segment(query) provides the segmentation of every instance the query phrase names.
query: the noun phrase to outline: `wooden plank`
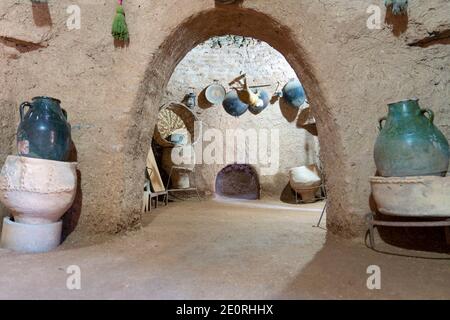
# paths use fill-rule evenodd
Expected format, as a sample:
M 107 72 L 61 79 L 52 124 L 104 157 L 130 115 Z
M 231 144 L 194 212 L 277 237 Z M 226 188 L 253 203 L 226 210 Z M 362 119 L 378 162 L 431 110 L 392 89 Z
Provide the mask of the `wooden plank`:
M 151 147 L 148 153 L 146 164 L 148 173 L 150 177 L 151 185 L 154 192 L 164 192 L 165 188 L 162 180 L 160 174 L 155 158 L 152 148 Z

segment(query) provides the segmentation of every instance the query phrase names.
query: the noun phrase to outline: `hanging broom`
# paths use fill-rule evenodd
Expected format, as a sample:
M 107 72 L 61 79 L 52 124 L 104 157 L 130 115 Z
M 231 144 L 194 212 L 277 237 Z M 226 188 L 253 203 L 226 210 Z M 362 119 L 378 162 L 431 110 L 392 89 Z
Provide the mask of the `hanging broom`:
M 123 1 L 124 0 L 118 0 L 118 5 L 116 9 L 116 15 L 113 22 L 112 29 L 112 36 L 117 40 L 124 41 L 128 41 L 129 37 L 128 29 L 125 18 L 125 13 L 122 5 Z
M 395 15 L 405 14 L 407 13 L 408 1 L 409 0 L 385 0 L 385 5 L 393 11 L 391 12 Z

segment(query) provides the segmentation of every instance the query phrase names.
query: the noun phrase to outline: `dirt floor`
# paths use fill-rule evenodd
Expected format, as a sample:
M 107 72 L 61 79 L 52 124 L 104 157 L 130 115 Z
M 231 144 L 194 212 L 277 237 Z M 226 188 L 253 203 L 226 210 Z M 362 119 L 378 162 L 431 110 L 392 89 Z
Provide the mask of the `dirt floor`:
M 80 241 L 74 234 L 55 252 L 35 255 L 22 255 L 0 249 L 0 299 L 237 299 L 345 299 L 349 298 L 364 299 L 415 299 L 419 298 L 450 299 L 450 254 L 404 250 L 384 244 L 378 237 L 378 250 L 391 253 L 380 253 L 367 248 L 362 239 L 351 241 L 332 236 L 323 228 L 315 228 L 324 203 L 298 206 L 268 200 L 233 203 L 223 200 L 208 200 L 200 202 L 190 201 L 172 203 L 166 208 L 161 208 L 146 214 L 143 229 L 116 237 Z M 81 290 L 67 290 L 67 267 L 77 265 L 81 270 Z M 381 273 L 381 290 L 367 289 L 367 268 L 372 265 L 380 266 Z

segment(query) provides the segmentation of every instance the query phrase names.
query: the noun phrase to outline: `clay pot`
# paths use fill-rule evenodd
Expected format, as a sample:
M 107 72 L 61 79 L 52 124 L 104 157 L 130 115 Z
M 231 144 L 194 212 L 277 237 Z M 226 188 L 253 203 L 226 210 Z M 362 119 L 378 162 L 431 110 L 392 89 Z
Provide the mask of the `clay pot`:
M 298 108 L 299 108 L 305 103 L 306 99 L 306 95 L 302 85 L 298 79 L 292 79 L 284 86 L 283 91 L 283 98 L 287 102 L 292 106 Z
M 30 158 L 17 156 L 8 156 L 0 174 L 0 200 L 11 212 L 16 222 L 30 224 L 43 224 L 57 222 L 73 203 L 76 194 L 77 182 L 76 163 L 72 163 Z
M 172 167 L 177 167 L 172 170 L 171 180 L 172 182 L 172 188 L 181 189 L 185 189 L 190 187 L 189 173 L 194 170 L 196 158 L 195 157 L 195 152 L 193 146 L 189 144 L 190 145 L 177 145 L 174 147 L 167 147 L 163 148 L 162 161 L 163 170 L 164 169 L 169 175 Z
M 319 190 L 322 183 L 319 173 L 316 165 L 310 165 L 308 166 L 304 166 L 293 168 L 289 171 L 290 185 L 293 190 L 301 195 L 303 202 L 308 203 L 316 201 L 316 194 Z
M 231 115 L 237 117 L 238 117 L 244 114 L 248 109 L 248 105 L 241 101 L 236 91 L 231 91 L 227 93 L 223 102 L 223 106 L 226 112 Z
M 188 108 L 193 109 L 196 105 L 197 97 L 195 93 L 193 92 L 189 92 L 191 93 L 186 94 L 185 99 L 185 103 Z
M 375 145 L 374 154 L 375 161 L 379 174 L 384 177 L 397 177 L 430 175 L 445 176 L 449 165 L 449 145 L 447 140 L 440 130 L 433 124 L 434 118 L 434 113 L 428 109 L 421 109 L 417 99 L 413 99 L 390 104 L 388 116 L 380 119 L 380 132 Z M 424 116 L 428 113 L 428 117 Z
M 25 102 L 20 105 L 20 123 L 17 132 L 17 140 L 18 154 L 25 157 L 38 158 L 59 161 L 63 161 L 67 159 L 70 151 L 71 143 L 71 127 L 67 120 L 67 113 L 60 106 L 60 101 L 50 97 L 34 97 L 31 102 Z M 29 107 L 25 114 L 25 107 Z
M 419 176 L 415 177 L 392 177 L 388 178 L 380 177 L 371 177 L 370 180 L 373 197 L 377 205 L 379 212 L 387 215 L 411 217 L 450 217 L 450 177 L 424 176 Z

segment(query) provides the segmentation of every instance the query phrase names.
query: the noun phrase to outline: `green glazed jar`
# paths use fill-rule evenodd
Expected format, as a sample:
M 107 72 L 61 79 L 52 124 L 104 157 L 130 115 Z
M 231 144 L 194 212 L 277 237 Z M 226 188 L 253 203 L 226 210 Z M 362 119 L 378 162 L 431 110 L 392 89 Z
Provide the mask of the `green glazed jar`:
M 417 99 L 411 99 L 389 104 L 389 112 L 387 117 L 384 117 L 379 120 L 379 128 L 380 132 L 375 145 L 374 156 L 379 175 L 386 177 L 420 176 L 427 175 L 445 176 L 447 172 L 449 164 L 449 145 L 448 141 L 441 131 L 433 124 L 434 120 L 434 113 L 429 109 L 421 109 Z
M 71 128 L 67 118 L 67 113 L 60 105 L 60 100 L 49 97 L 42 96 L 33 98 L 31 102 L 25 102 L 20 105 L 20 122 L 17 132 L 17 140 L 18 154 L 25 157 L 38 158 L 59 161 L 66 161 L 69 155 L 71 146 Z

